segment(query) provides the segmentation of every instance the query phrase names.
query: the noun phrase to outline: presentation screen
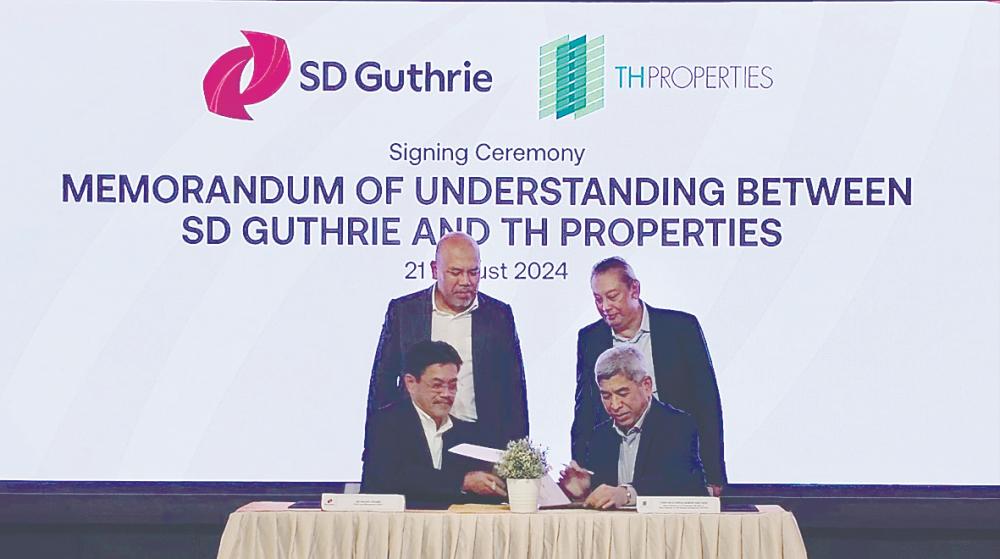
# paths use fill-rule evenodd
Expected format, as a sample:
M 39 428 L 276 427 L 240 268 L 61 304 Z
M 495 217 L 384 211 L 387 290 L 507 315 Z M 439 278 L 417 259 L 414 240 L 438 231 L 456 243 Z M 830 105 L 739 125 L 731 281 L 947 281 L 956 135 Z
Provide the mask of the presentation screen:
M 481 247 L 479 294 L 509 304 L 523 358 L 531 439 L 547 447 L 556 467 L 569 461 L 580 329 L 601 319 L 592 289 L 591 268 L 602 259 L 618 255 L 632 264 L 646 305 L 696 316 L 714 365 L 723 417 L 726 466 L 730 483 L 1000 485 L 1000 36 L 1000 6 L 991 3 L 613 4 L 16 2 L 3 8 L 2 205 L 0 260 L 0 480 L 359 481 L 366 408 L 375 355 L 390 300 L 434 287 L 435 243 L 447 231 L 466 231 Z

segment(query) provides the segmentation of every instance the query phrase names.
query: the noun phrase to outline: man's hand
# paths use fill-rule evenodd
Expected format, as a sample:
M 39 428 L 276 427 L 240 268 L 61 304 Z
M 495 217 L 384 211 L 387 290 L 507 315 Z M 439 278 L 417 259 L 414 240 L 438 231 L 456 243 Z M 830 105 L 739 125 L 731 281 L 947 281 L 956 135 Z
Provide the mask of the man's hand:
M 627 490 L 623 487 L 603 484 L 590 493 L 585 503 L 587 507 L 598 509 L 620 508 L 626 505 L 628 501 Z
M 722 491 L 722 485 L 708 485 L 708 491 L 710 496 L 717 497 L 721 497 Z
M 569 465 L 560 473 L 559 485 L 565 494 L 572 500 L 582 500 L 589 492 L 591 484 L 591 476 L 589 472 L 578 465 L 575 461 L 571 461 Z
M 480 495 L 506 497 L 507 495 L 505 482 L 495 474 L 483 471 L 469 472 L 465 475 L 462 490 Z

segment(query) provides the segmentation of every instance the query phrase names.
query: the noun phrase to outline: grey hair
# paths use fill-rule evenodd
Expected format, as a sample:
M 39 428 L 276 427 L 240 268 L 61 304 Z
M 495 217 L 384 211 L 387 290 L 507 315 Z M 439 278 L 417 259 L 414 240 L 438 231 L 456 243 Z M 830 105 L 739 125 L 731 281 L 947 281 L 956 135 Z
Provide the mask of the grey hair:
M 621 374 L 631 380 L 638 383 L 644 378 L 650 376 L 650 368 L 646 359 L 642 352 L 632 345 L 625 345 L 611 348 L 603 352 L 598 358 L 595 364 L 595 376 L 597 382 L 609 379 L 617 374 Z

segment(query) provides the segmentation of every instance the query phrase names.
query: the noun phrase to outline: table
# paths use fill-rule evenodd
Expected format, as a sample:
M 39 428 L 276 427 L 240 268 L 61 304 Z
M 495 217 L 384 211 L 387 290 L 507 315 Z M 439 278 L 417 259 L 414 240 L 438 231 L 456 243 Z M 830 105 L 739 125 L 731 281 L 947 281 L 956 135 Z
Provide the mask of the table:
M 776 506 L 760 506 L 757 513 L 685 514 L 641 514 L 623 511 L 555 510 L 529 514 L 515 514 L 503 511 L 468 513 L 411 510 L 401 513 L 327 512 L 316 510 L 286 510 L 291 503 L 252 503 L 231 514 L 221 540 L 217 559 L 304 559 L 341 558 L 391 559 L 538 558 L 584 558 L 621 559 L 670 558 L 806 559 L 806 552 L 794 515 Z

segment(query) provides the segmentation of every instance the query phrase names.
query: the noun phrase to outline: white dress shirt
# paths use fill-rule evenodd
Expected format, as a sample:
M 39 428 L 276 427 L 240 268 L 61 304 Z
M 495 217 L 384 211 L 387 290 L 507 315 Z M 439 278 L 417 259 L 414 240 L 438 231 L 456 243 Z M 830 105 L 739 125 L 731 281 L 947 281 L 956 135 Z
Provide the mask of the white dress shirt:
M 438 427 L 434 419 L 411 400 L 411 402 L 416 410 L 431 454 L 434 469 L 440 470 L 442 466 L 443 440 L 443 434 L 448 431 L 454 426 L 450 416 L 450 414 L 442 425 Z
M 624 338 L 620 336 L 612 329 L 613 347 L 632 345 L 636 347 L 645 357 L 649 367 L 649 372 L 652 382 L 652 395 L 659 400 L 658 396 L 652 351 L 652 346 L 648 307 L 643 301 L 642 306 L 643 317 L 638 331 L 630 338 Z
M 435 341 L 442 341 L 446 342 L 455 348 L 459 354 L 463 362 L 459 372 L 457 393 L 450 414 L 459 419 L 472 422 L 477 421 L 474 380 L 473 374 L 474 368 L 472 349 L 472 312 L 478 308 L 478 295 L 467 309 L 457 314 L 453 314 L 438 308 L 436 301 L 436 283 L 431 289 L 432 310 L 431 325 L 431 339 Z

